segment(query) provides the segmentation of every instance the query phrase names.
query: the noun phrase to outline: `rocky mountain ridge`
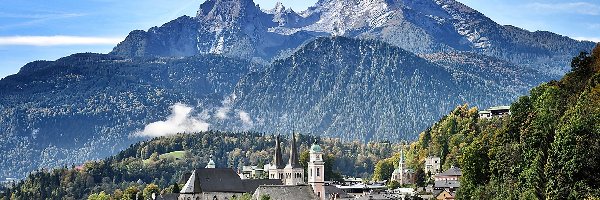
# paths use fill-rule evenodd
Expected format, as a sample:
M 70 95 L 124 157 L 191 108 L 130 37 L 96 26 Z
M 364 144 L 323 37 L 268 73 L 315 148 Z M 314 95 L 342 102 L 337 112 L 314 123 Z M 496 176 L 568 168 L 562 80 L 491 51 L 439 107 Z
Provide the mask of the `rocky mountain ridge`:
M 134 31 L 127 38 L 113 50 L 112 54 L 127 57 L 150 56 L 186 56 L 205 53 L 213 53 L 267 63 L 279 58 L 285 58 L 301 45 L 320 36 L 340 36 L 381 40 L 420 55 L 425 54 L 447 52 L 459 52 L 475 53 L 504 60 L 520 67 L 532 69 L 553 78 L 557 78 L 568 71 L 570 56 L 584 50 L 590 51 L 595 43 L 578 41 L 552 33 L 543 31 L 532 32 L 512 26 L 501 26 L 484 15 L 454 0 L 322 0 L 306 10 L 299 13 L 285 7 L 280 3 L 270 10 L 262 10 L 250 0 L 208 0 L 202 4 L 195 17 L 184 17 L 148 31 Z

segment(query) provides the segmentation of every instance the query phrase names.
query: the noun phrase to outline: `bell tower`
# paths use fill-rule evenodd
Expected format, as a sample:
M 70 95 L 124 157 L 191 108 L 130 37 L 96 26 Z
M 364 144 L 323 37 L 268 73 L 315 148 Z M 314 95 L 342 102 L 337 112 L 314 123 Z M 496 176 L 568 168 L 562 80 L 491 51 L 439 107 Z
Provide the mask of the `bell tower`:
M 311 147 L 309 152 L 310 154 L 310 159 L 308 163 L 308 182 L 312 187 L 315 194 L 321 199 L 326 199 L 325 195 L 324 184 L 325 177 L 324 174 L 324 166 L 323 153 L 321 147 L 315 142 Z

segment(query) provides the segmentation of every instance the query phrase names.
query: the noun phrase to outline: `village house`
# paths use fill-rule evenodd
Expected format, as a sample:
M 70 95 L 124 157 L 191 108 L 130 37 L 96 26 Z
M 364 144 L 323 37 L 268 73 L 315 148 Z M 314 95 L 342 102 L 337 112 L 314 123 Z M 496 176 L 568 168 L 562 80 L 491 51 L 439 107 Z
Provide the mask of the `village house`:
M 488 109 L 479 111 L 479 117 L 484 119 L 488 119 L 494 117 L 502 117 L 508 115 L 510 115 L 510 106 L 494 106 L 496 107 L 491 107 Z
M 460 186 L 460 184 L 459 180 L 462 175 L 461 169 L 457 167 L 453 166 L 450 167 L 450 168 L 442 173 L 439 174 L 434 177 L 434 190 L 443 190 L 447 191 L 452 192 L 456 191 Z

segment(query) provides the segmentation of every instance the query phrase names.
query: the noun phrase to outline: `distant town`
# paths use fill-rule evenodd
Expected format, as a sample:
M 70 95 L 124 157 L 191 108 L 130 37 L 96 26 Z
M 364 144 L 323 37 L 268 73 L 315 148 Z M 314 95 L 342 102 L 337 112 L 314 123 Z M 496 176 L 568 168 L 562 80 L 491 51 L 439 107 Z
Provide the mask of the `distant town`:
M 186 181 L 180 192 L 160 195 L 158 199 L 199 200 L 216 200 L 235 199 L 245 194 L 253 194 L 252 199 L 264 199 L 283 200 L 287 199 L 306 200 L 318 199 L 323 200 L 350 199 L 381 200 L 392 199 L 454 199 L 457 191 L 460 187 L 460 180 L 462 173 L 460 168 L 453 166 L 442 172 L 441 158 L 434 156 L 427 157 L 422 168 L 425 172 L 428 184 L 424 187 L 405 187 L 416 185 L 416 170 L 405 167 L 405 156 L 402 148 L 400 155 L 400 160 L 395 167 L 390 179 L 382 181 L 367 181 L 357 177 L 344 177 L 342 182 L 326 181 L 324 170 L 325 165 L 322 148 L 316 142 L 311 146 L 309 151 L 310 155 L 306 174 L 299 162 L 299 156 L 296 144 L 296 138 L 293 133 L 290 144 L 289 161 L 284 165 L 279 136 L 276 137 L 275 153 L 272 162 L 262 167 L 256 166 L 243 166 L 240 172 L 229 168 L 219 168 L 211 157 L 205 169 L 198 169 L 185 174 L 181 182 Z M 510 114 L 510 106 L 497 106 L 479 112 L 480 118 L 488 119 L 494 117 L 502 117 Z

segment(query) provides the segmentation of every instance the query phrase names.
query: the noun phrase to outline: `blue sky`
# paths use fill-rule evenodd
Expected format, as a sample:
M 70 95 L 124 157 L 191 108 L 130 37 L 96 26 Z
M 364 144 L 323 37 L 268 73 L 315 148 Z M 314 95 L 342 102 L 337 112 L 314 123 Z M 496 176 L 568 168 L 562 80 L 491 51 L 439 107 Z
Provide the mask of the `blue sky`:
M 0 59 L 0 78 L 17 72 L 19 68 L 28 62 L 36 60 L 52 60 L 78 52 L 92 52 L 107 53 L 132 30 L 139 29 L 146 30 L 151 27 L 157 26 L 183 15 L 194 16 L 197 9 L 204 0 L 76 0 L 0 0 Z M 538 30 L 547 30 L 575 38 L 600 41 L 600 2 L 596 0 L 458 0 L 461 2 L 483 13 L 500 24 L 510 24 L 533 31 Z M 287 7 L 291 7 L 297 11 L 301 11 L 314 4 L 317 0 L 280 0 Z M 276 0 L 254 0 L 264 9 L 273 8 Z

